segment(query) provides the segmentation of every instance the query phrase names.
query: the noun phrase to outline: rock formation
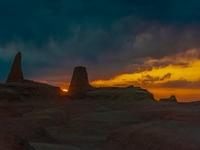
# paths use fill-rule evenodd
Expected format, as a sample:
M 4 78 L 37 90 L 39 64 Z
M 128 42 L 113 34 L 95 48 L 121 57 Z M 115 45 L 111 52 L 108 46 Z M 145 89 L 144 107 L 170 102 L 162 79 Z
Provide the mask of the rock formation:
M 80 66 L 75 68 L 73 74 L 70 84 L 68 91 L 71 94 L 76 98 L 84 98 L 87 91 L 89 91 L 93 89 L 93 87 L 89 84 L 87 72 L 85 67 Z
M 145 89 L 140 88 L 140 87 L 129 86 L 127 87 L 106 87 L 96 88 L 95 90 L 87 92 L 87 94 L 86 94 L 89 99 L 101 100 L 105 100 L 110 101 L 108 100 L 115 101 L 119 101 L 123 102 L 132 101 L 136 102 L 147 101 L 147 102 L 152 101 L 157 102 L 154 98 L 153 94 L 148 91 Z
M 158 101 L 163 102 L 177 102 L 177 100 L 175 96 L 173 95 L 169 98 L 162 98 Z
M 0 102 L 23 102 L 28 100 L 29 102 L 32 101 L 42 102 L 43 101 L 50 101 L 59 100 L 60 98 L 60 93 L 61 91 L 59 87 L 54 86 L 42 83 L 40 83 L 32 81 L 28 81 L 24 80 L 23 82 L 15 82 L 7 84 L 0 84 Z
M 6 81 L 6 83 L 11 82 L 19 82 L 24 80 L 22 71 L 21 66 L 21 52 L 18 52 L 16 56 L 12 65 L 12 67 L 8 76 L 8 77 Z

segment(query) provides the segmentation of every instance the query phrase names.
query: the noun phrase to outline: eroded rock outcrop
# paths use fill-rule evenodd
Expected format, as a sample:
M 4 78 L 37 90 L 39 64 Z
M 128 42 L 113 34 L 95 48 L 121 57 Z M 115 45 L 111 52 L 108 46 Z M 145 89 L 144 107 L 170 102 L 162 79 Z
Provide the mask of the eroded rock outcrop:
M 87 97 L 91 99 L 102 100 L 120 101 L 125 101 L 123 102 L 132 101 L 139 101 L 137 102 L 146 101 L 157 101 L 154 98 L 153 94 L 148 91 L 145 89 L 140 88 L 140 87 L 129 86 L 127 87 L 103 87 L 97 88 L 93 91 L 91 91 L 87 92 Z
M 29 101 L 34 100 L 42 101 L 45 100 L 56 100 L 60 99 L 61 91 L 59 87 L 54 86 L 42 83 L 36 82 L 35 82 L 31 80 L 24 79 L 22 70 L 21 65 L 21 52 L 18 52 L 15 58 L 11 69 L 5 84 L 0 84 L 0 98 L 1 102 L 22 102 L 27 100 L 28 97 Z
M 10 72 L 6 81 L 6 83 L 11 82 L 19 82 L 24 80 L 23 75 L 23 73 L 21 67 L 21 52 L 18 52 L 17 55 L 16 55 L 10 71 Z
M 87 72 L 85 67 L 79 66 L 74 69 L 73 75 L 71 80 L 70 85 L 68 90 L 70 94 L 71 94 L 76 98 L 84 98 L 86 93 L 86 92 L 91 90 L 94 89 L 89 83 L 88 76 Z
M 60 98 L 60 91 L 61 91 L 59 87 L 54 86 L 42 83 L 32 81 L 28 81 L 24 80 L 23 82 L 17 82 L 2 84 L 0 84 L 0 102 L 23 102 L 28 100 L 29 102 L 33 101 L 31 102 L 38 101 L 36 102 L 52 101 L 59 100 Z
M 162 98 L 158 101 L 163 102 L 177 102 L 177 100 L 175 96 L 173 95 L 169 98 Z

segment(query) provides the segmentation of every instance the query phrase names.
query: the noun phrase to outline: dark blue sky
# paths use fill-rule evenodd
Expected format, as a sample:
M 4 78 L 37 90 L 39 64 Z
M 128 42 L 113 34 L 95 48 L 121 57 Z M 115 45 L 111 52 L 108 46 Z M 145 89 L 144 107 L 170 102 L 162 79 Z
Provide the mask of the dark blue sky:
M 13 59 L 19 50 L 22 52 L 22 65 L 25 78 L 32 79 L 37 79 L 41 78 L 51 82 L 63 80 L 69 82 L 74 67 L 81 65 L 87 67 L 92 80 L 102 78 L 109 78 L 117 74 L 134 72 L 136 70 L 126 67 L 132 65 L 141 65 L 146 58 L 153 58 L 158 59 L 194 48 L 199 50 L 200 44 L 200 0 L 190 0 L 170 0 L 166 1 L 160 0 L 153 0 L 149 1 L 145 0 L 36 0 L 32 1 L 22 0 L 0 0 L 0 62 L 1 70 L 0 81 L 4 82 L 9 72 Z

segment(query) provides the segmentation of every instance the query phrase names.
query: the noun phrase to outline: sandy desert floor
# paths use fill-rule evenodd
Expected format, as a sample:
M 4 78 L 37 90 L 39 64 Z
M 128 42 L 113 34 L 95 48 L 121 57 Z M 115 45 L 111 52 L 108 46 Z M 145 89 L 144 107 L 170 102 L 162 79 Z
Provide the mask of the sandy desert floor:
M 185 103 L 163 102 L 126 102 L 120 101 L 116 102 L 110 101 L 85 99 L 79 100 L 61 99 L 60 101 L 42 102 L 18 102 L 12 103 L 8 102 L 0 103 L 0 133 L 3 134 L 7 133 L 18 136 L 29 143 L 33 149 L 40 150 L 72 150 L 87 149 L 91 150 L 96 149 L 162 149 L 198 149 L 200 145 L 199 139 L 200 137 L 200 102 Z M 0 143 L 0 148 L 5 144 Z

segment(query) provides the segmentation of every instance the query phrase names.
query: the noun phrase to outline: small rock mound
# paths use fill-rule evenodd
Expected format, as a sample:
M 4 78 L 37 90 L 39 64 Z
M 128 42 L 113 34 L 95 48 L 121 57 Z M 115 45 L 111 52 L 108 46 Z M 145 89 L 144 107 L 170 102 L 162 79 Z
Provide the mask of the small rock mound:
M 11 82 L 19 82 L 24 80 L 22 71 L 21 66 L 21 52 L 18 52 L 16 56 L 15 57 L 14 61 L 12 65 L 12 67 L 9 74 L 7 79 L 6 82 L 6 83 Z
M 24 140 L 17 136 L 7 133 L 0 133 L 0 149 L 3 150 L 34 150 L 36 149 L 32 147 L 28 142 L 29 141 Z
M 75 68 L 73 74 L 70 84 L 68 91 L 71 94 L 76 98 L 84 98 L 87 91 L 89 91 L 93 89 L 94 89 L 89 83 L 88 79 L 88 75 L 85 67 L 80 66 Z
M 169 98 L 162 98 L 158 101 L 163 102 L 177 102 L 177 100 L 175 96 L 173 95 Z
M 40 142 L 55 143 L 56 141 L 54 137 L 41 126 L 37 123 L 35 121 L 18 117 L 13 118 L 9 117 L 8 118 L 4 117 L 1 117 L 0 120 L 0 133 L 9 133 L 14 135 L 18 135 L 20 138 L 25 139 L 29 142 Z M 5 150 L 3 149 L 1 149 L 0 147 L 1 150 Z M 0 140 L 1 142 L 1 138 Z

